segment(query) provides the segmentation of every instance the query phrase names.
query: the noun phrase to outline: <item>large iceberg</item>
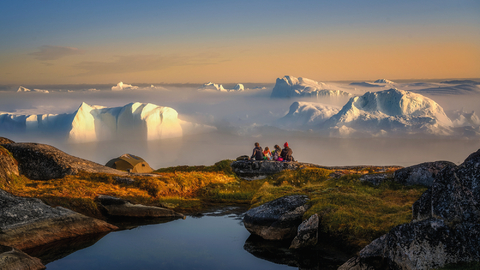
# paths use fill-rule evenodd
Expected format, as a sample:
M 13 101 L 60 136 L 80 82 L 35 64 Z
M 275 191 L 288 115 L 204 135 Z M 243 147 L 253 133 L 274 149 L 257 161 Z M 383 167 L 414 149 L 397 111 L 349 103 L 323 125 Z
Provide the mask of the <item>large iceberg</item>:
M 434 101 L 422 95 L 406 91 L 393 89 L 377 92 L 367 92 L 363 96 L 351 98 L 337 114 L 333 116 L 324 123 L 324 127 L 337 131 L 342 135 L 359 132 L 363 132 L 371 134 L 383 134 L 393 132 L 405 133 L 409 134 L 418 133 L 423 133 L 439 135 L 447 135 L 451 134 L 453 123 L 445 113 L 442 107 Z
M 20 86 L 17 91 L 18 92 L 32 92 L 45 93 L 49 93 L 49 91 L 47 90 L 38 89 L 34 89 L 32 90 L 22 86 Z
M 319 127 L 319 125 L 327 120 L 332 116 L 339 112 L 340 108 L 323 104 L 310 102 L 293 102 L 290 107 L 288 113 L 277 121 L 277 124 L 283 127 L 289 128 L 306 129 L 314 129 Z
M 177 137 L 183 136 L 185 129 L 190 133 L 200 129 L 203 131 L 215 129 L 212 127 L 199 125 L 179 120 L 177 111 L 172 108 L 159 106 L 148 103 L 137 103 L 128 104 L 122 107 L 107 108 L 102 106 L 90 106 L 84 102 L 73 114 L 66 114 L 18 115 L 5 113 L 0 115 L 0 130 L 4 132 L 17 133 L 17 132 L 30 133 L 54 134 L 64 136 L 71 142 L 85 142 L 109 140 L 115 139 L 122 140 L 153 140 Z
M 271 98 L 281 98 L 304 97 L 334 96 L 351 96 L 351 94 L 347 92 L 341 90 L 337 90 L 331 89 L 328 85 L 324 83 L 320 83 L 306 78 L 289 76 L 285 76 L 282 78 L 277 78 L 276 83 L 272 91 Z

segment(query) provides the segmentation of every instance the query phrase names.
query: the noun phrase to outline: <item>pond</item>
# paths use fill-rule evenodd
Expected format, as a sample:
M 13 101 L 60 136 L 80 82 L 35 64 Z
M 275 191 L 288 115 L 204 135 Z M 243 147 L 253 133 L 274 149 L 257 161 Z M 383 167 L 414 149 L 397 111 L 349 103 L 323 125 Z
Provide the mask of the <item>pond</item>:
M 152 224 L 141 225 L 124 223 L 118 224 L 124 229 L 104 235 L 98 235 L 66 240 L 47 246 L 28 251 L 31 255 L 41 258 L 48 270 L 65 269 L 73 270 L 80 269 L 98 270 L 105 269 L 208 269 L 335 269 L 348 258 L 333 249 L 321 249 L 308 253 L 302 252 L 296 253 L 288 250 L 288 243 L 262 240 L 250 236 L 249 232 L 244 228 L 242 221 L 245 209 L 240 207 L 225 207 L 221 209 L 177 220 L 151 220 Z

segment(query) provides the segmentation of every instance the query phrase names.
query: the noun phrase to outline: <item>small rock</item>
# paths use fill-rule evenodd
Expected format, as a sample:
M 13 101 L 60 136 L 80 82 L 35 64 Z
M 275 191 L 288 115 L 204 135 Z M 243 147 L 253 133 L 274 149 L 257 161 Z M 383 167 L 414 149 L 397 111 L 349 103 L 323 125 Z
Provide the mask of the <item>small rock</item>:
M 268 240 L 277 240 L 290 239 L 294 238 L 297 233 L 297 227 L 301 224 L 303 214 L 308 210 L 309 206 L 305 204 L 310 200 L 304 195 L 293 195 L 291 196 L 285 196 L 264 204 L 258 207 L 251 209 L 245 213 L 244 221 L 244 225 L 249 232 Z
M 367 182 L 377 186 L 384 182 L 388 179 L 391 179 L 392 177 L 391 175 L 383 173 L 379 174 L 366 174 L 361 176 L 359 180 L 362 182 Z
M 296 249 L 311 246 L 315 246 L 318 241 L 319 216 L 316 213 L 309 218 L 301 223 L 298 228 L 297 233 L 290 246 L 290 249 Z
M 21 251 L 11 247 L 0 245 L 0 269 L 23 270 L 35 270 L 46 269 L 46 267 L 42 264 L 40 259 L 32 257 Z
M 159 207 L 151 206 L 147 206 L 139 204 L 133 204 L 125 200 L 111 196 L 103 195 L 99 195 L 96 199 L 106 211 L 108 215 L 112 216 L 123 217 L 167 217 L 184 218 L 185 216 L 170 209 Z

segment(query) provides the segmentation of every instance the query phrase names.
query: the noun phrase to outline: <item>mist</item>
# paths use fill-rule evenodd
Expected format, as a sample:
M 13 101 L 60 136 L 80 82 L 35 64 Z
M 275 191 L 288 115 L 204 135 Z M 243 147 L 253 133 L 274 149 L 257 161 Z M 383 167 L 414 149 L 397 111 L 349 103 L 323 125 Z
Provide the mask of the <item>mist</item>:
M 141 138 L 116 138 L 111 140 L 85 143 L 73 143 L 60 136 L 53 134 L 41 134 L 13 133 L 6 130 L 0 130 L 0 136 L 4 136 L 17 142 L 31 142 L 48 143 L 70 154 L 103 164 L 114 158 L 126 153 L 134 154 L 143 158 L 154 168 L 184 165 L 210 165 L 224 159 L 233 159 L 242 155 L 250 155 L 256 141 L 263 147 L 268 146 L 271 150 L 276 143 L 281 146 L 287 141 L 293 150 L 293 156 L 298 161 L 328 166 L 369 165 L 385 166 L 390 165 L 408 166 L 428 161 L 447 160 L 459 164 L 471 153 L 480 148 L 480 138 L 429 136 L 401 136 L 349 138 L 333 137 L 310 130 L 281 129 L 275 122 L 288 113 L 290 105 L 295 101 L 313 102 L 333 106 L 342 107 L 350 97 L 338 97 L 283 99 L 271 99 L 272 84 L 265 89 L 252 89 L 241 92 L 200 92 L 196 86 L 173 86 L 151 87 L 143 86 L 135 90 L 113 91 L 106 89 L 94 91 L 86 91 L 82 88 L 69 91 L 53 91 L 49 93 L 0 91 L 0 112 L 23 114 L 51 114 L 74 113 L 83 102 L 92 105 L 99 105 L 109 107 L 118 107 L 132 102 L 151 103 L 161 106 L 171 107 L 177 111 L 181 120 L 216 127 L 216 131 L 194 134 L 186 134 L 182 137 L 148 141 Z M 480 94 L 444 95 L 428 93 L 426 96 L 434 100 L 447 111 L 462 110 L 480 112 Z M 351 87 L 351 93 L 364 93 L 366 89 L 355 89 Z

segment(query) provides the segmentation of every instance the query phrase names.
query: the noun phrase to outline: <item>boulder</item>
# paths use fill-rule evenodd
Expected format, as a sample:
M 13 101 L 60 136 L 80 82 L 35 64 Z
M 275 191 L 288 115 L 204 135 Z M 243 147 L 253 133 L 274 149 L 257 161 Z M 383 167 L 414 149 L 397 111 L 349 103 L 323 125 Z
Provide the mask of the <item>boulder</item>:
M 1 146 L 0 147 L 0 183 L 4 182 L 8 182 L 10 181 L 12 176 L 18 176 L 19 174 L 18 163 L 13 157 L 10 152 Z
M 126 172 L 119 171 L 90 161 L 69 155 L 50 145 L 34 143 L 11 143 L 2 145 L 12 153 L 13 157 L 18 161 L 20 174 L 24 175 L 29 178 L 35 180 L 47 180 L 55 178 L 61 178 L 67 175 L 74 175 L 82 171 L 94 173 L 108 173 L 120 175 L 126 174 Z
M 264 204 L 258 207 L 253 208 L 246 212 L 243 221 L 245 228 L 251 233 L 259 236 L 267 240 L 280 240 L 291 239 L 296 236 L 298 227 L 302 222 L 303 214 L 310 208 L 306 204 L 309 200 L 306 195 L 293 195 L 291 196 L 285 196 Z
M 358 256 L 351 259 L 339 268 L 343 270 L 350 269 L 429 269 L 442 267 L 448 264 L 475 262 L 480 262 L 480 150 L 470 155 L 459 167 L 452 163 L 446 163 L 442 170 L 436 173 L 429 189 L 412 206 L 413 213 L 412 222 L 395 227 L 389 233 L 374 241 L 360 252 Z
M 309 218 L 303 221 L 298 227 L 297 234 L 293 240 L 289 248 L 292 249 L 297 249 L 316 245 L 318 241 L 318 237 L 319 219 L 318 214 L 314 214 Z
M 137 217 L 141 218 L 152 217 L 163 217 L 180 218 L 184 218 L 185 216 L 170 209 L 159 207 L 151 206 L 147 206 L 139 204 L 133 204 L 125 200 L 118 198 L 110 196 L 104 195 L 99 195 L 96 199 L 100 204 L 107 214 L 111 216 L 122 217 Z
M 266 176 L 278 173 L 284 170 L 294 170 L 304 165 L 302 163 L 294 162 L 289 162 L 269 161 L 241 160 L 237 160 L 239 161 L 234 161 L 231 165 L 233 171 L 240 177 L 248 180 L 261 179 L 265 178 Z
M 370 183 L 376 186 L 377 186 L 384 182 L 388 179 L 392 179 L 392 175 L 390 174 L 382 173 L 378 173 L 376 174 L 367 174 L 363 175 L 358 179 L 362 182 L 365 182 Z
M 441 170 L 447 166 L 455 166 L 455 164 L 451 162 L 447 161 L 437 161 L 433 162 L 428 162 L 408 167 L 403 168 L 395 171 L 393 180 L 404 185 L 421 185 L 429 187 L 432 186 L 435 177 Z
M 0 245 L 0 269 L 19 270 L 33 270 L 46 269 L 46 267 L 41 263 L 40 259 L 31 257 L 25 253 L 21 251 L 11 247 Z
M 480 237 L 480 224 L 472 224 L 464 223 L 460 227 L 453 229 L 446 225 L 443 220 L 431 218 L 420 222 L 410 223 L 397 226 L 387 234 L 376 240 L 362 250 L 357 257 L 352 258 L 338 269 L 403 269 L 408 270 L 433 269 L 442 267 L 447 264 L 476 261 L 480 261 Z
M 86 234 L 112 231 L 118 228 L 103 221 L 88 217 L 64 208 L 60 207 L 53 208 L 45 204 L 38 199 L 16 197 L 0 189 L 0 244 L 14 247 L 18 249 L 25 249 L 45 244 L 54 241 Z

